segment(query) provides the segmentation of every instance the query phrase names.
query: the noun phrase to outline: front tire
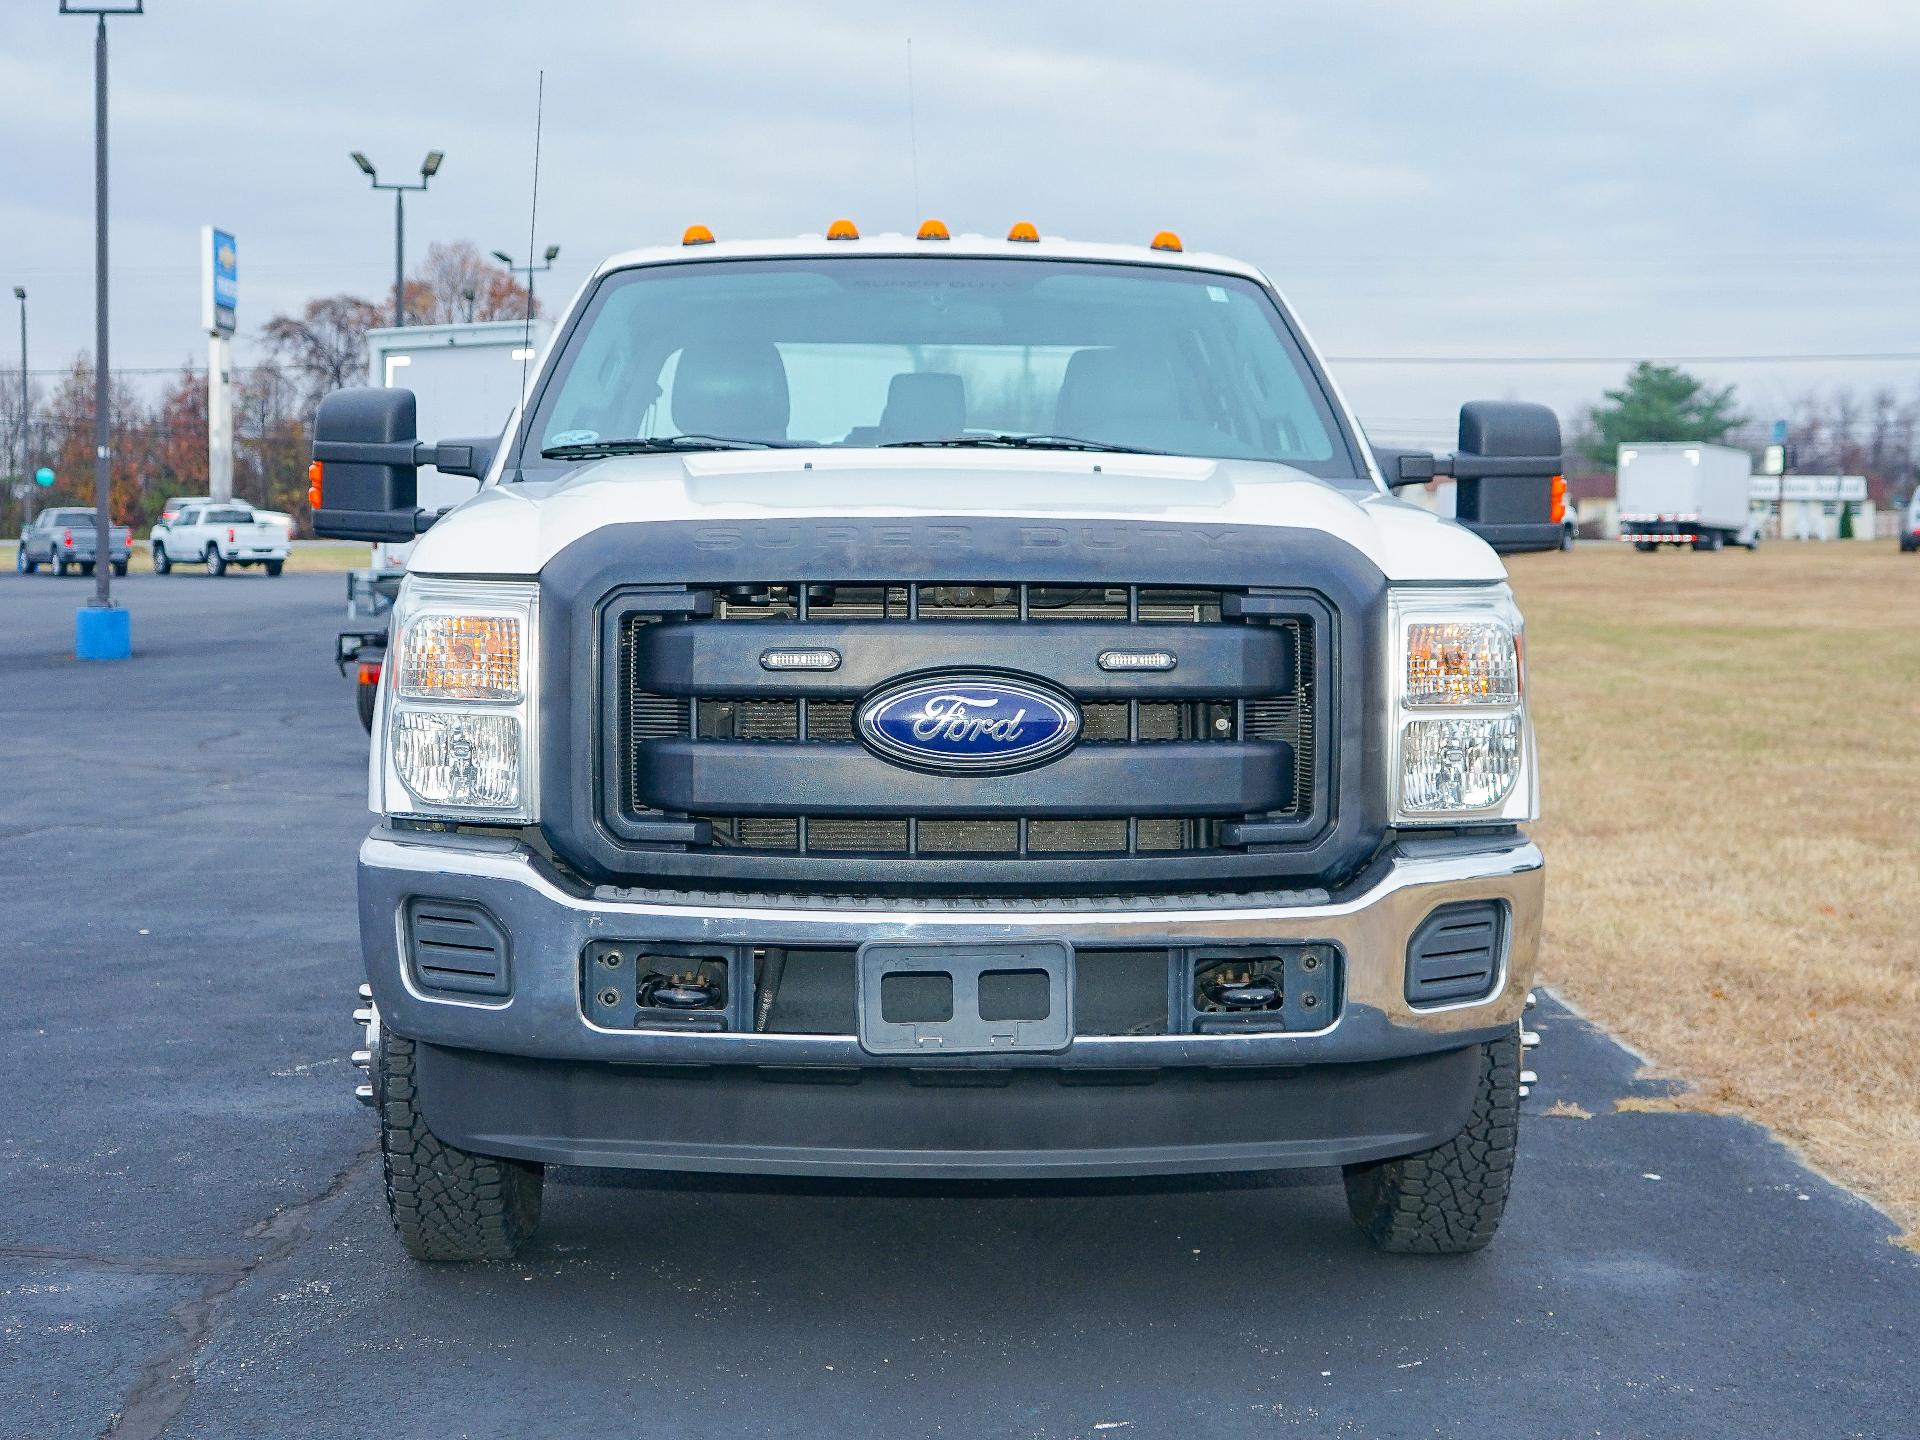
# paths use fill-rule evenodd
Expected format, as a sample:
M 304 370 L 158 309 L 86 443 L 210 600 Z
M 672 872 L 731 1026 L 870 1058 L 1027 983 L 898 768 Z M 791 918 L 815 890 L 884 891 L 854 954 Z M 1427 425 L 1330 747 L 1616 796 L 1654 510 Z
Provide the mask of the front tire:
M 172 563 L 167 554 L 164 544 L 155 541 L 152 547 L 152 566 L 155 574 L 164 576 L 170 573 Z
M 1510 1192 L 1518 1130 L 1521 1046 L 1517 1029 L 1479 1046 L 1480 1071 L 1472 1110 L 1463 1131 L 1444 1144 L 1416 1154 L 1387 1161 L 1344 1167 L 1344 1177 L 1351 1216 L 1374 1248 L 1391 1253 L 1462 1254 L 1481 1250 L 1494 1237 Z
M 409 1257 L 422 1262 L 508 1261 L 531 1237 L 539 1221 L 545 1168 L 516 1160 L 478 1155 L 442 1142 L 428 1130 L 417 1104 L 414 1041 L 393 1035 L 382 1026 L 373 1082 L 380 1120 L 387 1203 L 391 1220 Z
M 370 736 L 372 730 L 377 700 L 378 688 L 377 683 L 357 682 L 356 707 L 363 726 Z
M 25 544 L 23 542 L 16 552 L 16 573 L 26 575 L 34 574 L 38 568 L 38 562 L 30 560 L 27 555 Z
M 224 555 L 214 546 L 210 546 L 205 557 L 206 568 L 209 575 L 217 577 L 225 574 L 228 567 Z

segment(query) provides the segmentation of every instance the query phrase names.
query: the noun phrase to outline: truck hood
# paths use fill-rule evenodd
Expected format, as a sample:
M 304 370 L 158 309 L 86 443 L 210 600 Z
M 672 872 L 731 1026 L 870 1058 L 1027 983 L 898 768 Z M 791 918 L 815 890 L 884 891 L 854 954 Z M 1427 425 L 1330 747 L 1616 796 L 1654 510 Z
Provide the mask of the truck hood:
M 600 526 L 637 522 L 992 516 L 1018 520 L 1108 519 L 1201 525 L 1261 525 L 1329 533 L 1366 555 L 1390 581 L 1499 581 L 1506 571 L 1491 548 L 1461 526 L 1387 495 L 1352 495 L 1291 467 L 1271 463 L 1079 452 L 807 449 L 614 457 L 580 465 L 559 479 L 487 486 L 431 529 L 414 549 L 409 568 L 418 573 L 535 576 L 556 553 Z

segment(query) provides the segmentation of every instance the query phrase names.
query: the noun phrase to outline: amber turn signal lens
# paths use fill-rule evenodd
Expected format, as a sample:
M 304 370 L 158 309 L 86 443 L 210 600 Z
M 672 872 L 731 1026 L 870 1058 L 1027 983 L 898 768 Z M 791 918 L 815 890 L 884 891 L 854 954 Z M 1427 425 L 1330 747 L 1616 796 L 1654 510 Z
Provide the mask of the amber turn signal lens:
M 309 488 L 307 496 L 310 509 L 317 510 L 323 506 L 323 463 L 315 459 L 308 467 Z
M 1551 481 L 1551 518 L 1553 523 L 1558 524 L 1564 523 L 1567 511 L 1567 485 L 1563 475 L 1555 474 Z

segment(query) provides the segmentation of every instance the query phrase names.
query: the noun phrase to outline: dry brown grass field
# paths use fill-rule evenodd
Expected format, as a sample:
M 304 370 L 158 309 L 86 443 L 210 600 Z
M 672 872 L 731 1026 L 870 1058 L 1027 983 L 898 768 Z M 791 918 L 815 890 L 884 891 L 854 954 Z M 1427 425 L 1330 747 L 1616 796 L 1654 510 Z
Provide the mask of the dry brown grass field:
M 1920 1238 L 1920 558 L 1882 543 L 1766 544 L 1757 552 L 1639 554 L 1620 544 L 1512 559 L 1513 584 L 1527 615 L 1530 680 L 1543 757 L 1545 821 L 1537 828 L 1550 864 L 1543 969 L 1546 983 L 1649 1057 L 1656 1072 L 1688 1082 L 1672 1106 L 1744 1116 L 1769 1126 L 1829 1175 L 1869 1195 Z

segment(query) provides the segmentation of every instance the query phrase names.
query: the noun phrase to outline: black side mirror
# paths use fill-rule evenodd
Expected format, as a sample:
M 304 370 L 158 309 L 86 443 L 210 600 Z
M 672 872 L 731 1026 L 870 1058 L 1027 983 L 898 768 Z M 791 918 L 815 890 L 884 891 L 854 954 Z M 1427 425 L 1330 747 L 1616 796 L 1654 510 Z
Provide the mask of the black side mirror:
M 1434 456 L 1424 452 L 1375 449 L 1376 460 L 1391 489 L 1448 476 L 1457 480 L 1455 518 L 1501 552 L 1558 549 L 1562 540 L 1561 518 L 1556 512 L 1564 502 L 1561 437 L 1557 415 L 1546 406 L 1520 402 L 1474 401 L 1460 408 L 1458 449 L 1452 456 Z
M 482 442 L 455 441 L 433 447 L 418 442 L 415 397 L 410 390 L 391 388 L 357 388 L 337 391 L 322 399 L 315 420 L 313 454 L 314 531 L 320 537 L 387 542 L 408 542 L 431 526 L 439 514 L 421 510 L 417 501 L 418 468 L 428 463 L 449 474 L 484 475 L 485 461 L 475 468 L 476 453 Z

